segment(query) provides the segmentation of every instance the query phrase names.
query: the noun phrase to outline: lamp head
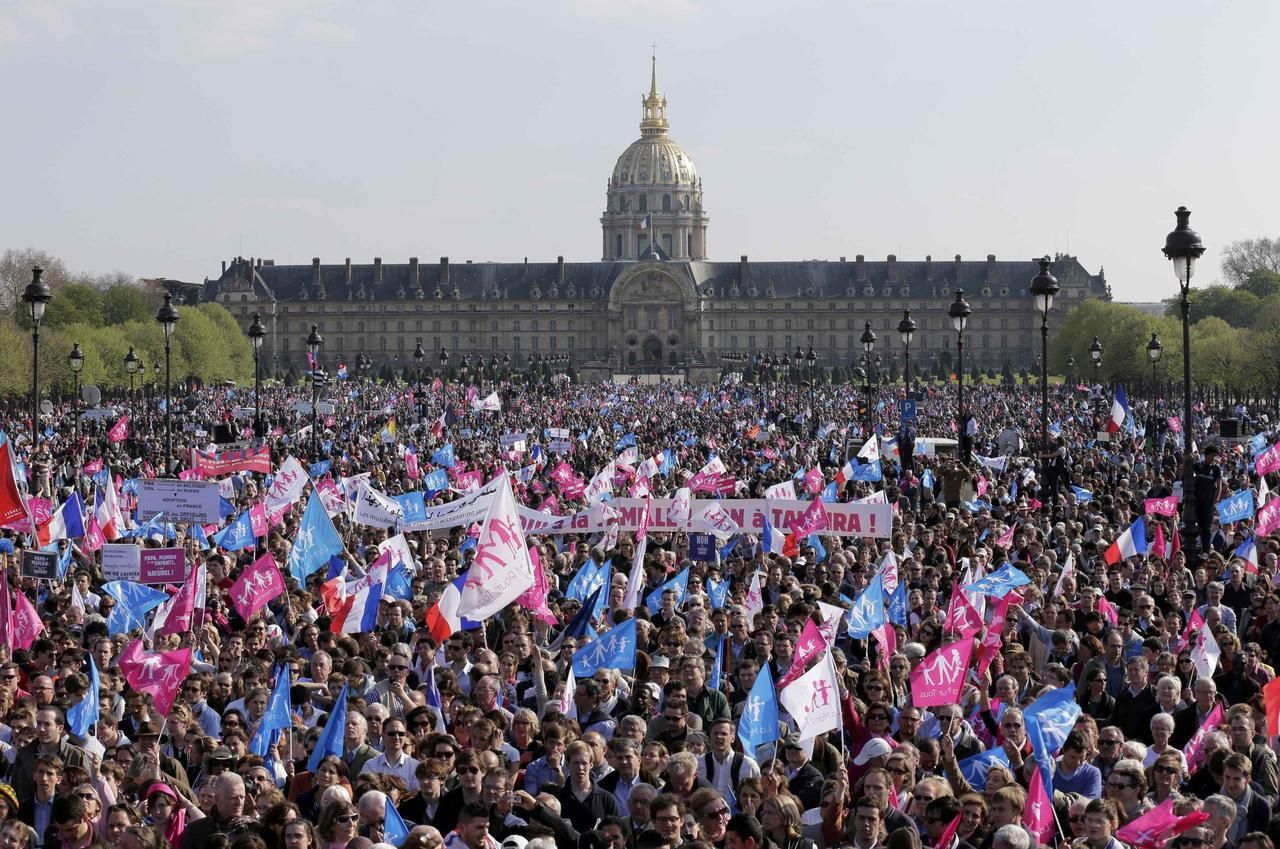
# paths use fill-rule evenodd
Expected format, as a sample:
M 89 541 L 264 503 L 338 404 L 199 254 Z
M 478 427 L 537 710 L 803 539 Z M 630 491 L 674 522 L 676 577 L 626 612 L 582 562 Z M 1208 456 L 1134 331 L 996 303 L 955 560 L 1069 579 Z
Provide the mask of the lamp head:
M 1158 337 L 1157 333 L 1153 331 L 1151 338 L 1146 347 L 1147 353 L 1149 358 L 1152 363 L 1157 363 L 1161 359 L 1163 346 Z
M 255 352 L 260 352 L 266 333 L 265 327 L 262 322 L 260 313 L 255 313 L 253 322 L 246 332 L 250 339 Z
M 955 289 L 955 298 L 949 307 L 948 314 L 952 321 L 953 326 L 957 333 L 963 333 L 967 325 L 967 322 L 971 314 L 971 308 L 967 301 L 963 300 L 963 289 Z
M 124 364 L 126 372 L 130 374 L 138 373 L 140 361 L 135 352 L 135 348 L 131 345 L 124 359 Z
M 1190 228 L 1189 221 L 1190 211 L 1184 206 L 1180 206 L 1175 212 L 1177 223 L 1176 228 L 1167 235 L 1163 252 L 1174 264 L 1175 275 L 1183 286 L 1188 286 L 1192 277 L 1196 260 L 1204 253 L 1205 247 L 1198 232 Z
M 1051 274 L 1050 269 L 1051 260 L 1046 256 L 1039 260 L 1039 272 L 1032 281 L 1030 291 L 1040 312 L 1046 316 L 1052 307 L 1054 298 L 1060 289 L 1057 279 Z
M 82 370 L 84 363 L 84 357 L 78 342 L 73 344 L 73 348 L 68 357 L 69 366 L 72 372 L 77 374 Z
M 155 316 L 156 320 L 162 327 L 166 340 L 171 338 L 180 316 L 177 310 L 172 304 L 172 295 L 166 292 L 162 305 Z
M 904 345 L 909 346 L 917 326 L 912 318 L 910 308 L 905 308 L 903 314 L 903 318 L 899 323 L 897 328 Z

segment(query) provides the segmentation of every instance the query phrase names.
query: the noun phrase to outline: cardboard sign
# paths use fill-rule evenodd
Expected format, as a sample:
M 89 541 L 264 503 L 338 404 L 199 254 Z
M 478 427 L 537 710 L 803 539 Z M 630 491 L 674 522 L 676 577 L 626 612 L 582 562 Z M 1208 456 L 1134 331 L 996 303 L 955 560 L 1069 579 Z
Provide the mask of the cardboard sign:
M 102 569 L 104 577 L 109 581 L 116 580 L 125 580 L 138 582 L 141 574 L 141 565 L 140 554 L 142 550 L 139 546 L 131 544 L 106 543 L 102 549 Z
M 186 561 L 184 549 L 177 547 L 171 548 L 140 549 L 139 568 L 139 582 L 146 584 L 181 584 L 186 578 Z
M 52 581 L 58 579 L 58 555 L 54 552 L 34 550 L 22 550 L 20 573 L 22 577 L 26 577 Z
M 221 520 L 219 505 L 219 486 L 217 482 L 165 479 L 143 479 L 138 482 L 138 509 L 144 520 L 162 513 L 165 520 L 171 522 L 216 523 Z

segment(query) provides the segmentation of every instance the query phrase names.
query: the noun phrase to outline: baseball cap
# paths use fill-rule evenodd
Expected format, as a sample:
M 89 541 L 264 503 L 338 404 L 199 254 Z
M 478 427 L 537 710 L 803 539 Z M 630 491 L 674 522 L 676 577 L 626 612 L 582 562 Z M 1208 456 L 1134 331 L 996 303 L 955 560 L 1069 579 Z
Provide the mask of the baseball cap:
M 854 760 L 854 764 L 860 766 L 866 765 L 872 758 L 888 756 L 892 752 L 892 748 L 886 740 L 876 737 L 866 742 Z

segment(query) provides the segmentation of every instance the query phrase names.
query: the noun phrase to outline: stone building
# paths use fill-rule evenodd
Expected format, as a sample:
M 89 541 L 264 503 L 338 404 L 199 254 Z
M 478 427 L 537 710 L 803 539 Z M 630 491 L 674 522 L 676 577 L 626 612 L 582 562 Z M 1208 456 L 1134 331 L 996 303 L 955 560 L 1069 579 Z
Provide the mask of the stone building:
M 956 340 L 946 311 L 958 287 L 974 309 L 964 343 L 966 362 L 987 368 L 1031 366 L 1038 352 L 1039 320 L 1027 288 L 1039 269 L 1035 260 L 941 258 L 868 260 L 859 254 L 854 259 L 752 262 L 746 254 L 731 262 L 708 261 L 708 223 L 701 181 L 690 157 L 668 134 L 667 100 L 657 89 L 655 63 L 649 92 L 642 98 L 641 136 L 620 155 L 608 183 L 602 226 L 602 259 L 597 262 L 455 262 L 385 261 L 326 263 L 317 257 L 308 265 L 276 265 L 272 260 L 239 257 L 223 264 L 221 276 L 204 283 L 203 298 L 223 303 L 246 329 L 259 312 L 267 329 L 263 361 L 276 369 L 305 368 L 305 339 L 313 322 L 324 336 L 323 363 L 330 369 L 366 354 L 376 366 L 411 367 L 418 342 L 428 351 L 426 367 L 436 367 L 438 352 L 447 347 L 456 365 L 463 355 L 508 356 L 514 367 L 551 354 L 569 358 L 583 379 L 661 373 L 696 380 L 714 380 L 727 356 L 814 348 L 819 364 L 853 366 L 864 355 L 860 336 L 869 320 L 883 363 L 902 354 L 896 326 L 908 307 L 917 326 L 911 354 L 916 368 L 950 364 Z M 1091 275 L 1074 256 L 1057 255 L 1051 267 L 1062 288 L 1050 320 L 1055 323 L 1077 302 L 1088 297 L 1111 298 L 1104 274 Z

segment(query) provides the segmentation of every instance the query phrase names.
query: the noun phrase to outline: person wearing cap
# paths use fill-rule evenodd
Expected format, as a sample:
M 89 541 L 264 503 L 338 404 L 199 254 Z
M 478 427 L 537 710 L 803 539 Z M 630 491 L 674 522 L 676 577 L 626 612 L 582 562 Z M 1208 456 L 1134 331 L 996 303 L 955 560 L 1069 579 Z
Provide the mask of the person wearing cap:
M 135 733 L 134 744 L 135 757 L 143 761 L 144 773 L 159 780 L 167 781 L 177 786 L 184 795 L 191 795 L 191 788 L 187 771 L 177 759 L 163 755 L 160 748 L 162 723 L 154 717 L 139 725 Z
M 809 762 L 809 753 L 796 733 L 788 733 L 783 742 L 784 755 L 787 767 L 788 791 L 800 800 L 805 809 L 817 807 L 821 800 L 821 793 L 823 782 L 823 775 Z

